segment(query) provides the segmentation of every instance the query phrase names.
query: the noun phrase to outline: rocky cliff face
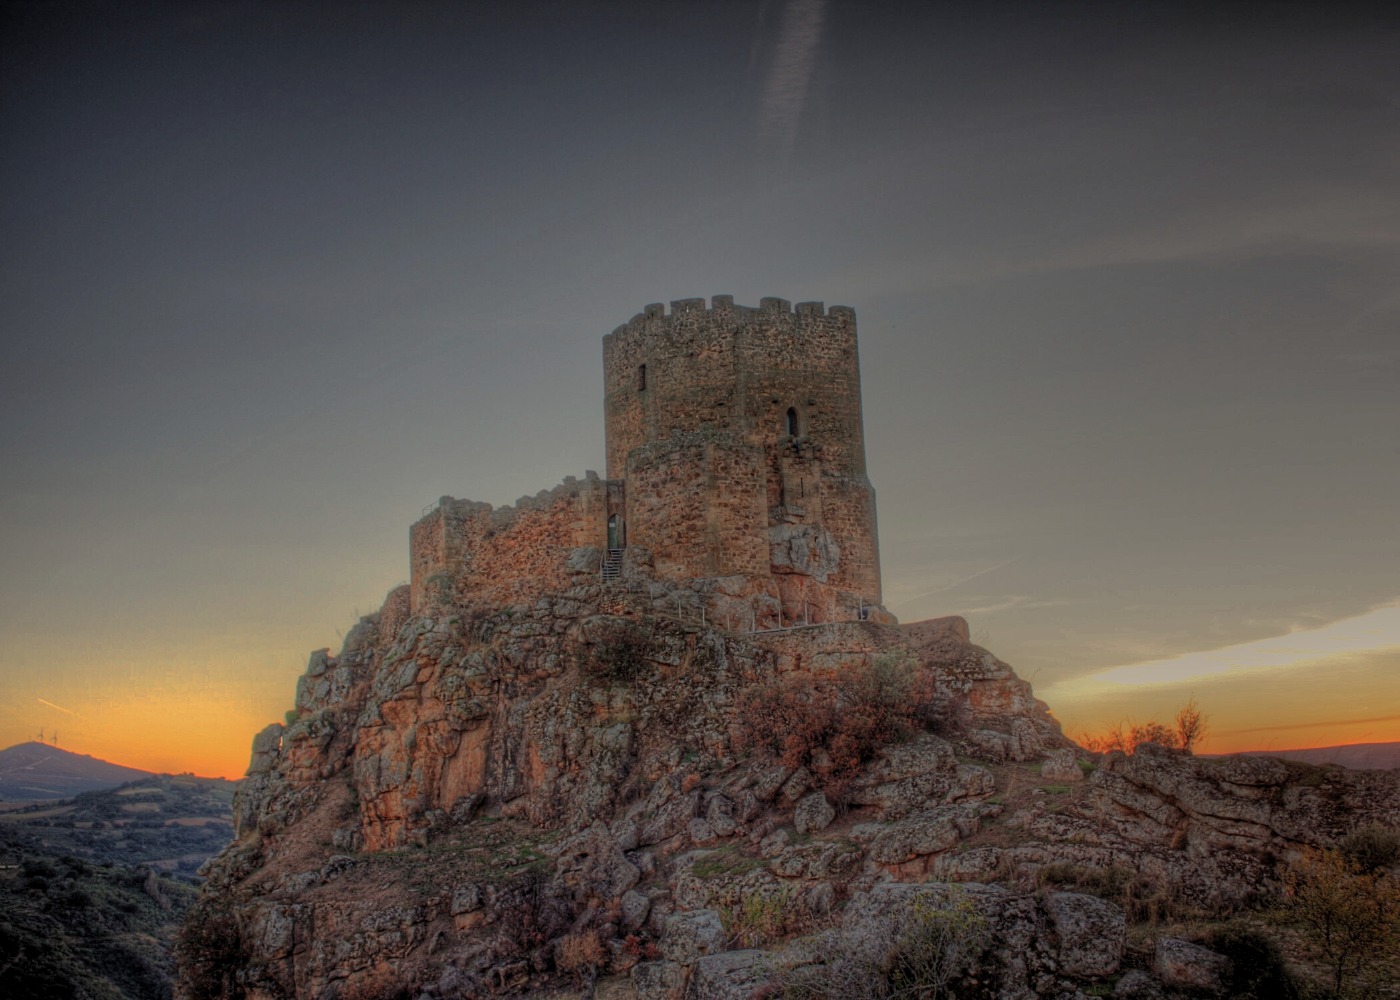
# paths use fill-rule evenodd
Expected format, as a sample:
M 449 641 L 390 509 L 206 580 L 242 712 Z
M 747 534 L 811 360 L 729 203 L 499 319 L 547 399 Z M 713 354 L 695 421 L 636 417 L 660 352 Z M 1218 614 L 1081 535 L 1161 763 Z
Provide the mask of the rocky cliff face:
M 871 968 L 896 976 L 912 926 L 959 927 L 961 995 L 1005 998 L 1166 995 L 1174 990 L 1225 990 L 1229 972 L 1220 955 L 1170 935 L 1129 932 L 1154 906 L 1225 915 L 1277 890 L 1277 863 L 1371 821 L 1400 827 L 1397 773 L 1327 770 L 1263 758 L 1198 759 L 1150 746 L 1091 764 L 1006 664 L 971 643 L 960 618 L 902 625 L 850 622 L 759 634 L 727 633 L 675 615 L 685 604 L 661 584 L 588 584 L 507 609 L 458 604 L 410 618 L 405 587 L 352 631 L 339 655 L 315 652 L 297 689 L 297 721 L 259 733 L 237 809 L 237 840 L 212 864 L 181 966 L 184 996 L 366 1000 L 373 997 L 606 996 L 631 999 L 814 996 L 860 996 Z M 799 748 L 773 692 L 795 692 L 834 713 L 827 735 Z M 913 721 L 895 740 L 851 748 L 870 712 Z M 889 703 L 890 691 L 920 707 Z

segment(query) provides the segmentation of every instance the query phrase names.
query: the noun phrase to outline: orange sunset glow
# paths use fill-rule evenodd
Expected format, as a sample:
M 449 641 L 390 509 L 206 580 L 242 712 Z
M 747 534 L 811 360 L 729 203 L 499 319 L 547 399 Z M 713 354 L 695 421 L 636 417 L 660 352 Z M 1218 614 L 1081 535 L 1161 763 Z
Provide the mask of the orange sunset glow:
M 5 359 L 0 371 L 0 747 L 56 734 L 59 747 L 148 770 L 242 776 L 254 733 L 285 716 L 311 650 L 331 648 L 409 574 L 408 527 L 445 493 L 499 505 L 607 463 L 599 341 L 642 304 L 709 294 L 847 303 L 858 312 L 865 469 L 877 494 L 883 603 L 904 622 L 962 614 L 975 640 L 1027 678 L 1071 736 L 1170 715 L 1192 695 L 1210 719 L 1207 753 L 1400 740 L 1400 347 L 1400 187 L 1395 184 L 1394 38 L 1355 14 L 1300 6 L 1268 17 L 1242 10 L 1194 20 L 1126 5 L 1100 17 L 1034 4 L 991 18 L 905 4 L 868 17 L 861 5 L 800 3 L 813 23 L 776 48 L 784 4 L 554 5 L 541 18 L 487 5 L 356 5 L 353 13 L 310 5 L 18 5 L 3 34 L 0 181 Z

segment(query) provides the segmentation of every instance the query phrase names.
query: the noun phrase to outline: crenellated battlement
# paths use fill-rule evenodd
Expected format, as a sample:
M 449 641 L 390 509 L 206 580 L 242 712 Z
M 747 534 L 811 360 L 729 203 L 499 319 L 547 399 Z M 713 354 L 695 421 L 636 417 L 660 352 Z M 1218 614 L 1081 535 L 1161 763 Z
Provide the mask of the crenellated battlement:
M 583 480 L 567 475 L 560 484 L 550 489 L 544 489 L 531 496 L 522 496 L 513 504 L 496 507 L 486 502 L 442 496 L 437 504 L 425 511 L 419 522 L 441 518 L 444 513 L 457 518 L 486 516 L 496 530 L 508 528 L 521 515 L 528 512 L 549 510 L 555 507 L 561 499 L 576 497 L 586 492 L 596 492 L 604 489 L 605 483 L 594 470 L 586 470 Z
M 617 338 L 640 334 L 653 335 L 662 327 L 679 320 L 704 323 L 713 319 L 739 326 L 764 324 L 776 316 L 824 318 L 854 324 L 855 309 L 841 305 L 833 305 L 828 309 L 823 302 L 811 301 L 795 303 L 778 297 L 762 297 L 757 307 L 734 304 L 733 295 L 717 295 L 710 298 L 708 308 L 704 298 L 688 298 L 670 301 L 668 311 L 666 303 L 651 303 L 625 323 L 615 328 L 610 337 Z

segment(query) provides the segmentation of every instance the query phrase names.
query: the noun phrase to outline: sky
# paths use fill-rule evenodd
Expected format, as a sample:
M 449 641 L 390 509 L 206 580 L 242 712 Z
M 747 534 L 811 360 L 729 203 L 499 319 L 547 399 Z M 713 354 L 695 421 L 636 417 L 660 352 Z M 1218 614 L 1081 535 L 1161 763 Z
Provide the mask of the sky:
M 407 526 L 443 494 L 503 504 L 604 465 L 600 338 L 652 302 L 720 294 L 848 304 L 858 311 L 869 475 L 877 491 L 886 605 L 904 621 L 961 613 L 977 639 L 1028 678 L 1071 735 L 1169 715 L 1192 695 L 1210 718 L 1209 752 L 1400 740 L 1400 13 L 1333 3 L 908 4 L 861 0 L 317 4 L 192 2 L 5 3 L 0 61 L 0 746 L 55 733 L 60 746 L 137 767 L 239 776 L 254 732 L 283 716 L 310 650 L 331 647 L 407 575 Z

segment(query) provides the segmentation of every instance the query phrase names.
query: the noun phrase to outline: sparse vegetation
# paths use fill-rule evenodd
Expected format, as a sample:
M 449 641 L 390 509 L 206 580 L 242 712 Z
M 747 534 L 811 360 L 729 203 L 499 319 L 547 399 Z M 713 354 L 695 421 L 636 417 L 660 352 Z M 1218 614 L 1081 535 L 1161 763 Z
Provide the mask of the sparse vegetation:
M 900 740 L 925 727 L 940 707 L 929 678 L 907 658 L 880 655 L 863 668 L 851 670 L 829 680 L 818 680 L 807 674 L 795 674 L 752 689 L 741 698 L 738 711 L 739 746 L 751 748 L 789 768 L 807 767 L 828 797 L 841 801 L 850 781 L 881 747 Z
M 957 995 L 952 988 L 966 975 L 990 943 L 990 925 L 965 893 L 953 887 L 941 901 L 918 900 L 883 956 L 873 962 L 842 955 L 821 966 L 804 966 L 777 975 L 775 982 L 782 1000 L 936 1000 Z
M 1286 896 L 1283 918 L 1300 929 L 1319 964 L 1326 970 L 1328 982 L 1322 995 L 1331 1000 L 1374 995 L 1371 987 L 1379 981 L 1393 981 L 1400 958 L 1400 882 L 1388 867 L 1368 867 L 1370 845 L 1383 839 L 1373 830 L 1350 841 L 1353 858 L 1342 849 L 1316 852 L 1291 865 L 1285 874 Z M 1365 856 L 1367 861 L 1352 860 L 1356 856 Z
M 40 841 L 5 824 L 0 825 L 0 855 L 7 863 L 0 875 L 0 996 L 22 1000 L 63 1000 L 89 997 L 110 1000 L 169 1000 L 172 971 L 168 946 L 180 919 L 195 897 L 193 888 L 153 874 L 149 869 L 93 863 L 69 856 L 56 856 Z
M 1170 886 L 1160 886 L 1125 867 L 1111 866 L 1101 868 L 1058 862 L 1039 870 L 1038 878 L 1041 884 L 1095 895 L 1121 907 L 1130 923 L 1158 925 L 1171 921 L 1194 918 L 1202 915 L 1185 903 Z
M 584 675 L 615 683 L 634 684 L 648 668 L 653 638 L 647 628 L 640 623 L 625 619 L 616 619 L 600 624 L 595 629 L 591 640 L 578 655 L 578 666 Z
M 735 846 L 731 845 L 715 850 L 697 859 L 690 870 L 698 877 L 704 879 L 712 879 L 720 877 L 732 877 L 748 873 L 764 866 L 763 859 L 742 854 Z
M 785 888 L 772 894 L 747 893 L 733 903 L 720 905 L 719 912 L 726 935 L 733 947 L 742 948 L 761 947 L 796 929 L 794 922 L 791 891 Z
M 1105 753 L 1116 749 L 1131 754 L 1143 743 L 1151 743 L 1190 754 L 1208 732 L 1208 717 L 1201 712 L 1193 696 L 1188 702 L 1179 708 L 1172 723 L 1166 724 L 1153 720 L 1143 723 L 1121 722 L 1111 730 L 1098 735 L 1084 734 L 1078 741 L 1086 749 L 1095 753 Z
M 557 942 L 555 963 L 559 971 L 573 976 L 580 982 L 591 981 L 596 975 L 599 968 L 607 960 L 607 952 L 596 931 L 590 930 L 566 935 Z

